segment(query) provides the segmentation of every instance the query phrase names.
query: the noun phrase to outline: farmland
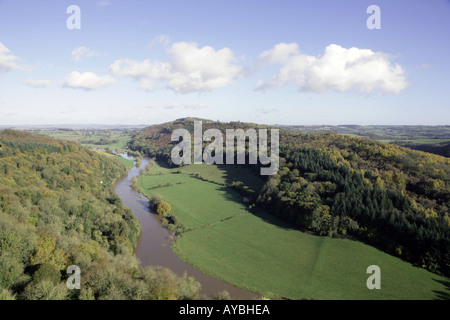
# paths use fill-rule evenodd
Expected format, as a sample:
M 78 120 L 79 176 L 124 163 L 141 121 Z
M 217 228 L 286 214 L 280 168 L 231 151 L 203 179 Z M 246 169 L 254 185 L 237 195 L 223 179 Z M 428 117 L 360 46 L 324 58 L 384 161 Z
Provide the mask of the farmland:
M 119 152 L 123 151 L 131 138 L 130 132 L 120 130 L 116 131 L 110 130 L 83 130 L 50 129 L 46 130 L 38 130 L 39 133 L 50 136 L 56 139 L 60 139 L 73 142 L 77 142 L 86 147 L 107 150 L 111 151 L 116 150 Z

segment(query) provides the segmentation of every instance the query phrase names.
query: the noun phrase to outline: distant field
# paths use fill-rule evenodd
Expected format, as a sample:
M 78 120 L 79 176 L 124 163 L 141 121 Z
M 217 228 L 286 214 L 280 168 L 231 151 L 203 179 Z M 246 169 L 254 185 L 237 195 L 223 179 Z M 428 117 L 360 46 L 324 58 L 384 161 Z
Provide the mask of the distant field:
M 279 127 L 294 132 L 300 132 L 304 134 L 334 133 L 351 136 L 355 136 L 365 138 L 376 140 L 380 142 L 398 145 L 412 149 L 436 154 L 446 157 L 450 157 L 450 126 L 409 126 L 403 125 L 391 126 L 387 125 L 373 126 L 345 125 L 333 126 L 281 126 Z
M 84 146 L 91 148 L 105 149 L 116 150 L 121 151 L 131 139 L 131 135 L 125 132 L 105 131 L 71 130 L 43 130 L 38 133 L 50 136 L 54 138 L 77 142 Z M 110 143 L 100 143 L 102 139 L 106 142 Z
M 431 143 L 436 143 L 437 138 L 447 140 L 450 138 L 450 126 L 419 126 L 395 125 L 361 126 L 357 125 L 319 126 L 305 126 L 299 125 L 297 126 L 279 126 L 281 128 L 296 132 L 309 133 L 335 133 L 365 137 L 377 140 L 389 141 L 398 140 L 420 140 L 422 139 L 432 141 Z
M 297 299 L 436 299 L 449 294 L 449 280 L 420 269 L 371 247 L 355 241 L 314 236 L 294 230 L 263 210 L 250 210 L 242 203 L 242 197 L 232 189 L 191 177 L 187 173 L 197 173 L 212 180 L 224 181 L 222 169 L 204 164 L 182 167 L 183 174 L 174 173 L 177 169 L 170 169 L 155 165 L 139 181 L 139 188 L 147 196 L 157 193 L 172 205 L 172 212 L 184 226 L 195 229 L 185 232 L 173 245 L 173 249 L 181 258 L 204 272 L 240 287 L 268 296 L 275 296 Z M 369 290 L 366 286 L 367 275 L 366 270 L 369 265 L 378 265 L 381 269 L 381 290 Z M 241 181 L 252 181 L 252 174 L 241 172 Z M 173 186 L 149 189 L 170 182 Z

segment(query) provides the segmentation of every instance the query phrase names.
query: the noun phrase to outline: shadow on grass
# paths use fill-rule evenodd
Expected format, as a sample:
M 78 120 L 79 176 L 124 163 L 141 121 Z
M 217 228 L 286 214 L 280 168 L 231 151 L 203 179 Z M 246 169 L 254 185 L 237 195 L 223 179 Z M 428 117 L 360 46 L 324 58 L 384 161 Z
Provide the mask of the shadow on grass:
M 244 165 L 238 165 L 224 164 L 222 165 L 214 165 L 222 172 L 222 176 L 226 185 L 230 185 L 234 182 L 241 181 L 246 186 L 255 191 L 259 194 L 265 182 L 265 177 L 259 175 L 259 168 L 255 168 L 254 166 Z M 222 194 L 224 200 L 242 204 L 246 210 L 262 220 L 285 230 L 297 230 L 299 229 L 271 214 L 264 207 L 257 207 L 250 209 L 244 202 L 244 195 L 243 195 L 232 187 L 214 184 Z M 208 180 L 211 178 L 204 174 L 206 173 L 200 171 L 200 176 Z M 166 164 L 158 162 L 161 167 L 169 168 Z M 184 170 L 181 166 L 180 171 Z M 201 197 L 200 193 L 198 196 Z
M 222 173 L 222 176 L 226 185 L 230 185 L 234 182 L 240 181 L 245 185 L 254 190 L 258 195 L 261 190 L 265 182 L 266 178 L 265 176 L 259 176 L 260 169 L 249 165 L 238 165 L 224 164 L 222 165 L 216 165 Z M 222 193 L 223 200 L 242 204 L 246 209 L 246 210 L 262 220 L 285 230 L 299 230 L 299 229 L 270 213 L 263 207 L 257 207 L 250 209 L 244 202 L 244 196 L 232 187 L 224 186 L 205 181 L 212 184 Z M 164 162 L 158 161 L 159 166 L 164 169 L 174 170 L 171 174 L 176 174 L 176 170 L 183 171 L 183 167 L 175 168 L 170 166 Z M 201 202 L 205 195 L 200 193 L 197 194 L 193 192 L 193 197 L 198 197 Z M 201 170 L 199 170 L 199 175 L 208 180 L 211 179 Z
M 435 300 L 450 300 L 450 281 L 440 280 L 436 279 L 432 279 L 435 281 L 441 284 L 441 285 L 445 286 L 445 291 L 435 290 L 432 291 L 436 294 L 436 296 Z
M 230 184 L 236 181 L 240 181 L 255 191 L 259 194 L 266 181 L 267 176 L 261 176 L 259 166 L 243 165 L 236 165 L 218 165 L 219 169 L 223 171 L 225 179 L 227 184 Z M 257 217 L 268 223 L 269 223 L 285 230 L 300 230 L 293 225 L 283 221 L 263 207 L 258 206 L 247 210 Z M 229 186 L 226 191 L 236 193 L 239 195 L 238 201 L 243 202 L 243 196 Z
M 244 183 L 244 184 L 258 193 L 260 192 L 266 180 L 264 176 L 259 176 L 259 169 L 254 166 L 244 165 L 229 165 L 223 164 L 225 165 L 216 165 L 220 170 L 224 172 L 224 176 L 226 181 L 226 184 L 230 184 L 236 181 L 240 181 Z

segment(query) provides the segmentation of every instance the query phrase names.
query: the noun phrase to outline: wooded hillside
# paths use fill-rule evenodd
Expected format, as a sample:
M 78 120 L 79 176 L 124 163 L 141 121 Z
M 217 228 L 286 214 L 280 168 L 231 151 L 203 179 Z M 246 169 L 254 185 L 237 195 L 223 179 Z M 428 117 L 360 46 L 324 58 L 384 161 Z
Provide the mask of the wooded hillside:
M 133 253 L 140 230 L 140 225 L 130 209 L 126 208 L 119 197 L 115 194 L 113 182 L 125 174 L 127 168 L 117 159 L 107 157 L 74 143 L 55 140 L 44 136 L 9 130 L 0 131 L 0 299 L 172 299 L 197 297 L 199 286 L 192 278 L 177 276 L 169 270 L 157 267 L 141 268 Z M 66 270 L 69 265 L 77 265 L 81 271 L 81 290 L 68 290 L 65 282 L 69 275 Z

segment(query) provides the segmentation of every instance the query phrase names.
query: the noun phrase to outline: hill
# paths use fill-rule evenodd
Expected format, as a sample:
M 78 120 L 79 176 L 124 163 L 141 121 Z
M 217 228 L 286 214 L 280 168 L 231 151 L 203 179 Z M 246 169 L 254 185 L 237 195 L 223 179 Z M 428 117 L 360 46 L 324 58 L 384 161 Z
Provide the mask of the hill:
M 305 134 L 280 130 L 280 168 L 277 174 L 268 177 L 257 197 L 255 205 L 266 208 L 272 214 L 290 223 L 292 227 L 317 235 L 355 239 L 367 243 L 395 256 L 436 273 L 450 275 L 450 218 L 448 214 L 450 203 L 450 160 L 440 156 L 413 150 L 364 138 L 333 134 Z M 178 119 L 178 120 L 144 129 L 135 136 L 130 143 L 130 148 L 174 166 L 170 158 L 170 152 L 174 144 L 170 139 L 172 131 L 182 127 L 193 133 L 193 119 Z M 223 132 L 227 129 L 270 128 L 262 125 L 237 122 L 228 123 L 204 121 L 203 130 L 215 128 Z M 247 165 L 247 169 L 257 173 L 257 165 Z

